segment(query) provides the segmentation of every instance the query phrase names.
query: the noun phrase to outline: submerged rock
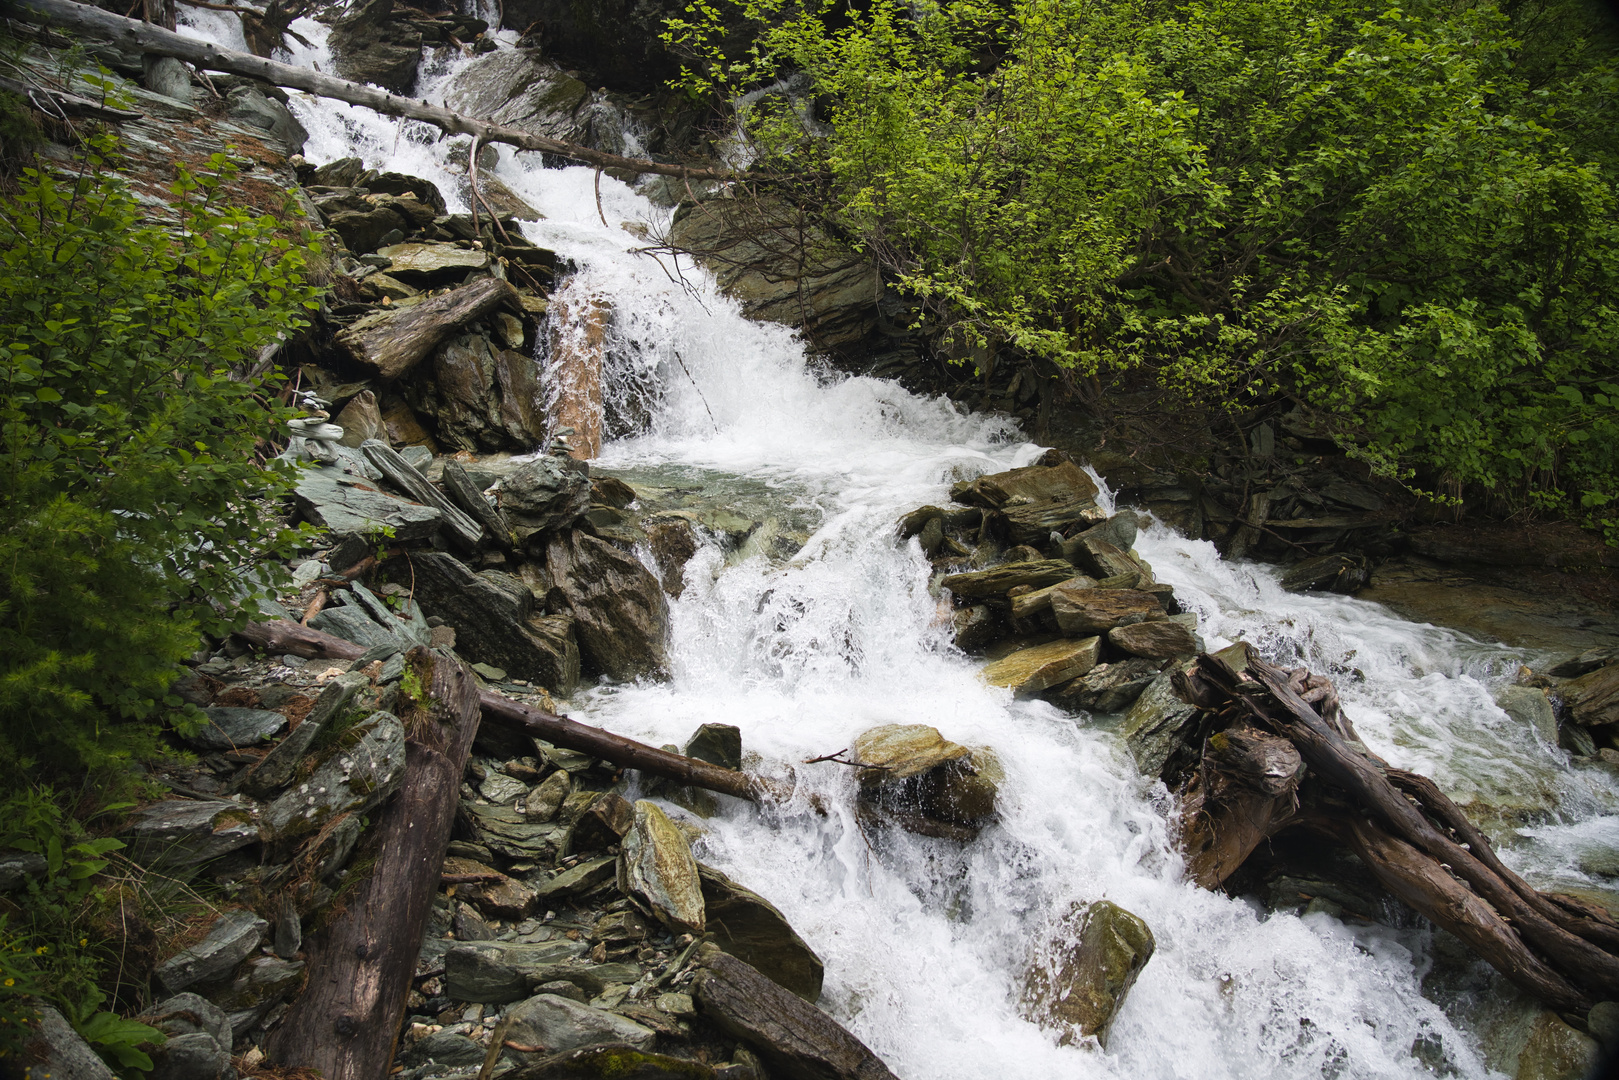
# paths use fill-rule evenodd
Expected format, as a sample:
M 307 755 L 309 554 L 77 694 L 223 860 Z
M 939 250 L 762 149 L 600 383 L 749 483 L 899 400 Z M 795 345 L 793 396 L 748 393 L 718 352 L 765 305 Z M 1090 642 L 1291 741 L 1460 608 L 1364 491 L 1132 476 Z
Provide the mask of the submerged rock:
M 643 899 L 658 919 L 676 933 L 702 934 L 705 927 L 705 908 L 702 887 L 697 866 L 685 837 L 656 804 L 643 800 L 634 803 L 634 822 L 624 837 L 619 888 Z
M 1154 937 L 1144 921 L 1107 900 L 1088 905 L 1074 904 L 1060 924 L 1044 955 L 1028 969 L 1022 1003 L 1026 1015 L 1037 1022 L 1058 1028 L 1062 1045 L 1081 1037 L 1094 1036 L 1105 1046 L 1107 1030 L 1133 984 L 1155 950 Z

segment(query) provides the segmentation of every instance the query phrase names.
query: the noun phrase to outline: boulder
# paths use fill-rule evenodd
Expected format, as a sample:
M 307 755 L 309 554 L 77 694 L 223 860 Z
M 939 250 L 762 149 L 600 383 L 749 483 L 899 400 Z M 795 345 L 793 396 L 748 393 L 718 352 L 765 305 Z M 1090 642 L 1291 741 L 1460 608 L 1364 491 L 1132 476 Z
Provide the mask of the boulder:
M 606 1043 L 625 1044 L 640 1050 L 650 1050 L 656 1039 L 656 1032 L 620 1015 L 573 1001 L 559 995 L 541 994 L 522 1001 L 505 1012 L 507 1044 L 544 1047 L 539 1051 L 510 1051 L 521 1062 L 532 1062 L 558 1051 Z
M 1370 563 L 1367 557 L 1345 553 L 1335 553 L 1303 560 L 1286 569 L 1281 576 L 1280 582 L 1284 590 L 1294 592 L 1322 589 L 1343 594 L 1353 594 L 1370 582 Z
M 526 50 L 504 49 L 484 55 L 463 66 L 444 88 L 445 106 L 455 111 L 553 139 L 582 143 L 589 137 L 588 127 L 577 114 L 590 96 L 590 89 L 584 83 L 551 64 L 544 63 Z
M 375 481 L 331 466 L 300 470 L 292 492 L 301 520 L 328 529 L 332 535 L 376 536 L 387 530 L 394 541 L 403 542 L 428 539 L 439 529 L 441 515 L 438 510 L 382 492 Z
M 987 605 L 979 604 L 957 610 L 953 613 L 952 622 L 955 647 L 967 653 L 978 653 L 986 649 L 1005 634 L 1005 625 Z
M 1515 1080 L 1580 1080 L 1598 1075 L 1593 1069 L 1599 1061 L 1601 1046 L 1588 1035 L 1576 1030 L 1549 1009 L 1536 1016 L 1523 1047 L 1518 1056 Z
M 540 615 L 533 592 L 515 576 L 498 571 L 474 572 L 452 556 L 441 552 L 413 552 L 410 567 L 398 571 L 402 577 L 413 575 L 416 597 L 423 607 L 455 628 L 457 651 L 474 662 L 496 665 L 511 675 L 535 682 L 562 696 L 571 693 L 578 684 L 580 656 L 570 617 Z
M 1547 670 L 1546 674 L 1559 678 L 1578 678 L 1606 665 L 1619 661 L 1619 647 L 1596 647 L 1561 662 Z
M 524 463 L 500 481 L 497 489 L 500 508 L 512 525 L 517 544 L 538 547 L 544 535 L 570 526 L 587 512 L 590 504 L 590 480 L 587 466 L 571 458 L 555 455 L 547 455 Z
M 702 945 L 697 954 L 699 969 L 690 990 L 701 1015 L 724 1031 L 756 1049 L 773 1074 L 797 1080 L 894 1080 L 892 1073 L 875 1054 L 831 1017 L 711 943 Z
M 379 249 L 376 253 L 392 261 L 387 270 L 391 276 L 409 285 L 422 289 L 427 289 L 461 284 L 470 272 L 488 270 L 491 264 L 489 252 L 478 248 L 465 248 L 449 243 L 415 241 L 395 244 Z
M 779 910 L 771 903 L 714 868 L 699 864 L 703 900 L 712 940 L 728 953 L 738 958 L 779 985 L 812 1004 L 820 997 L 825 967 L 821 960 L 794 930 Z
M 1064 558 L 1099 580 L 1099 584 L 1119 577 L 1135 577 L 1131 585 L 1139 583 L 1144 566 L 1130 556 L 1127 549 L 1122 549 L 1104 540 L 1090 538 L 1086 535 L 1065 542 L 1062 547 Z
M 388 647 L 402 648 L 407 647 L 391 628 L 378 622 L 363 605 L 346 603 L 340 596 L 340 602 L 323 609 L 309 623 L 311 628 L 369 648 Z
M 930 830 L 930 821 L 974 830 L 994 816 L 1002 770 L 994 754 L 986 748 L 969 748 L 944 739 L 936 729 L 925 725 L 886 725 L 864 731 L 853 744 L 856 758 L 864 767 L 857 772 L 862 803 L 896 819 L 904 828 L 930 835 L 953 835 L 953 830 Z
M 333 340 L 351 360 L 386 380 L 399 378 L 432 353 L 443 341 L 459 332 L 463 326 L 481 318 L 503 305 L 513 310 L 520 310 L 516 292 L 507 282 L 489 276 L 406 307 L 392 307 L 364 317 L 339 331 Z M 390 431 L 390 442 L 409 442 L 414 440 L 396 437 Z
M 529 944 L 486 941 L 461 943 L 452 946 L 444 955 L 445 993 L 454 1000 L 478 1003 L 501 1004 L 520 1000 L 528 995 L 536 977 L 560 964 L 583 955 L 589 950 L 585 943 L 565 940 Z
M 1105 714 L 1121 712 L 1137 701 L 1158 674 L 1161 663 L 1139 656 L 1122 661 L 1099 664 L 1084 676 L 1057 687 L 1047 693 L 1047 699 L 1066 709 Z
M 173 799 L 159 802 L 134 812 L 120 835 L 128 845 L 130 857 L 138 863 L 156 870 L 175 871 L 200 864 L 260 841 L 260 829 L 249 808 L 227 801 L 195 801 Z
M 569 822 L 567 804 L 559 815 L 559 819 L 572 826 L 570 842 L 573 851 L 586 851 L 597 850 L 617 844 L 628 831 L 634 821 L 634 809 L 628 801 L 611 792 L 599 796 L 585 791 L 570 798 L 569 803 L 575 798 L 588 799 L 587 805 L 582 809 L 576 821 Z
M 301 154 L 309 134 L 284 103 L 266 95 L 257 85 L 241 85 L 232 88 L 227 95 L 227 115 L 232 121 L 260 131 L 280 144 L 288 155 Z
M 604 541 L 576 530 L 553 538 L 547 548 L 547 565 L 556 583 L 549 601 L 554 609 L 563 607 L 573 615 L 582 658 L 590 667 L 615 679 L 665 676 L 667 671 L 668 602 L 659 583 L 639 561 Z
M 511 550 L 515 543 L 511 526 L 503 513 L 481 491 L 458 462 L 448 461 L 444 465 L 441 475 L 441 484 L 446 496 L 484 528 L 487 536 L 502 549 Z
M 231 1067 L 231 1056 L 228 1048 L 220 1043 L 214 1036 L 204 1032 L 195 1032 L 171 1037 L 150 1053 L 154 1067 L 150 1073 L 150 1080 L 224 1080 Z M 231 1032 L 227 1026 L 227 1043 Z
M 1132 550 L 1139 532 L 1140 518 L 1134 511 L 1124 511 L 1114 515 L 1103 522 L 1080 533 L 1075 539 L 1089 542 L 1094 541 L 1105 542 L 1123 551 Z
M 208 1035 L 219 1045 L 228 1050 L 231 1044 L 231 1032 L 226 1012 L 210 1001 L 193 992 L 185 992 L 169 997 L 154 1005 L 137 1019 L 162 1031 L 171 1038 L 195 1034 Z
M 376 396 L 371 390 L 363 390 L 352 398 L 337 416 L 335 422 L 344 429 L 344 437 L 339 441 L 342 445 L 356 450 L 367 439 L 386 439 L 386 428 Z
M 1070 461 L 1054 466 L 1037 465 L 982 477 L 974 481 L 956 485 L 951 492 L 955 501 L 1000 512 L 1005 520 L 1009 542 L 1041 547 L 1047 544 L 1053 531 L 1066 533 L 1077 527 L 1088 527 L 1103 521 L 1106 516 L 1094 501 L 1099 489 L 1086 473 Z
M 452 1031 L 436 1031 L 415 1041 L 403 1055 L 407 1063 L 428 1063 L 449 1066 L 468 1066 L 481 1065 L 487 1052 L 483 1045 L 469 1037 Z
M 1020 586 L 1028 586 L 1036 590 L 1068 581 L 1075 576 L 1073 565 L 1063 560 L 1035 560 L 1007 563 L 989 570 L 950 575 L 942 579 L 941 585 L 960 599 L 997 599 L 1004 598 L 1008 590 Z
M 1154 953 L 1155 943 L 1150 929 L 1140 918 L 1106 900 L 1089 905 L 1074 904 L 1062 921 L 1043 955 L 1027 972 L 1022 1005 L 1026 1015 L 1037 1022 L 1057 1029 L 1064 1046 L 1079 1038 L 1094 1036 L 1105 1046 L 1108 1028 L 1138 975 Z
M 1503 690 L 1497 699 L 1497 704 L 1515 721 L 1534 730 L 1542 741 L 1552 746 L 1557 745 L 1557 725 L 1555 713 L 1545 691 L 1531 686 L 1511 686 Z
M 1573 722 L 1587 727 L 1619 723 L 1619 663 L 1610 663 L 1562 685 L 1556 692 L 1570 712 Z
M 361 814 L 390 798 L 403 780 L 405 761 L 405 733 L 401 721 L 391 713 L 379 710 L 341 734 L 325 753 L 325 757 L 304 782 L 294 786 L 263 811 L 263 823 L 270 835 L 281 840 L 314 832 L 335 816 L 346 813 Z
M 678 515 L 653 515 L 644 528 L 666 593 L 671 597 L 680 598 L 685 587 L 684 568 L 698 548 L 697 534 L 691 521 Z
M 158 964 L 152 974 L 170 995 L 175 995 L 195 984 L 208 984 L 222 979 L 258 949 L 268 929 L 268 923 L 251 911 L 239 909 L 227 912 L 218 917 L 203 940 Z
M 1171 670 L 1162 672 L 1152 681 L 1131 708 L 1119 729 L 1141 773 L 1148 778 L 1158 779 L 1173 754 L 1182 747 L 1189 735 L 1190 723 L 1197 712 L 1197 708 L 1182 701 L 1174 689 Z
M 286 717 L 280 713 L 263 709 L 228 707 L 208 707 L 203 710 L 209 720 L 207 726 L 197 733 L 186 737 L 188 744 L 206 751 L 226 751 L 256 745 L 269 739 L 287 725 Z
M 1170 659 L 1178 656 L 1194 654 L 1199 651 L 1199 642 L 1196 633 L 1177 618 L 1119 626 L 1109 631 L 1107 637 L 1109 643 L 1130 654 L 1160 660 Z
M 1078 588 L 1059 585 L 1051 591 L 1049 603 L 1058 625 L 1064 634 L 1075 637 L 1105 634 L 1117 627 L 1164 618 L 1164 610 L 1155 595 L 1131 589 Z
M 477 907 L 488 918 L 510 921 L 522 920 L 532 914 L 538 902 L 535 890 L 520 882 L 504 876 L 495 879 L 469 882 L 458 887 L 457 897 Z M 496 873 L 493 868 L 470 859 L 450 857 L 444 861 L 443 873 L 454 875 L 487 875 Z
M 393 0 L 365 0 L 350 7 L 334 26 L 328 40 L 337 75 L 348 80 L 372 84 L 394 93 L 407 94 L 414 84 L 421 57 L 422 35 L 421 30 L 395 14 Z
M 623 838 L 623 851 L 619 874 L 619 886 L 622 891 L 640 897 L 656 917 L 675 933 L 703 934 L 705 925 L 704 899 L 697 866 L 684 835 L 658 806 L 650 801 L 640 800 L 635 803 L 633 824 Z
M 1011 689 L 1016 696 L 1028 697 L 1086 674 L 1096 665 L 1100 654 L 1101 638 L 1092 636 L 1080 640 L 1062 639 L 1040 645 L 1019 649 L 1000 659 L 988 663 L 980 672 L 980 678 L 987 684 Z
M 482 334 L 464 334 L 447 339 L 434 353 L 431 364 L 421 364 L 405 387 L 405 396 L 419 415 L 434 419 L 439 442 L 450 449 L 483 452 L 507 450 L 523 453 L 538 449 L 545 436 L 545 421 L 535 362 L 522 353 L 496 347 Z
M 734 725 L 709 723 L 701 726 L 689 740 L 683 752 L 687 756 L 732 770 L 741 770 L 742 744 L 740 729 Z

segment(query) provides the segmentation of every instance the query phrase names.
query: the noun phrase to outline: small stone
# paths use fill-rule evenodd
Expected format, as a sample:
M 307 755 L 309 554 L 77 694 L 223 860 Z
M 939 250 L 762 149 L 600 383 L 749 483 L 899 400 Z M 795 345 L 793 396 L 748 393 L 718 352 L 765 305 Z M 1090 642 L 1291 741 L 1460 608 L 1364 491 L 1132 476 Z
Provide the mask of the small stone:
M 505 681 L 508 673 L 503 669 L 484 663 L 475 663 L 471 665 L 473 670 L 486 679 L 492 681 Z
M 519 780 L 501 773 L 490 773 L 479 785 L 479 793 L 491 802 L 498 804 L 510 804 L 528 794 L 529 786 Z

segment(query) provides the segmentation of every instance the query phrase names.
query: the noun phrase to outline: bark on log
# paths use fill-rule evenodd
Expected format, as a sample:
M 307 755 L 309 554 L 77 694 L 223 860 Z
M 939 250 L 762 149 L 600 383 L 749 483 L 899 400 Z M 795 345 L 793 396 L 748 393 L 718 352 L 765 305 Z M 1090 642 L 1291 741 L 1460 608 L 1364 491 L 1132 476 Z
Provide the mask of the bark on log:
M 170 31 L 69 0 L 12 0 L 11 14 L 26 21 L 48 24 L 152 54 L 176 57 L 203 69 L 241 75 L 365 107 L 382 114 L 419 120 L 434 125 L 448 134 L 466 134 L 487 142 L 496 142 L 563 157 L 602 169 L 665 175 L 689 180 L 750 181 L 778 179 L 764 174 L 682 166 L 628 158 L 494 124 L 360 84 L 191 39 Z
M 327 930 L 304 943 L 309 955 L 308 982 L 270 1038 L 269 1057 L 280 1065 L 310 1068 L 325 1076 L 381 1080 L 388 1074 L 458 804 L 461 780 L 479 722 L 477 687 L 470 670 L 453 655 L 417 648 L 406 659 L 429 689 L 428 702 L 400 712 L 408 734 L 405 778 L 399 794 L 383 807 L 372 832 L 376 855 L 372 872 L 343 903 L 344 909 Z
M 340 330 L 334 340 L 355 362 L 387 379 L 398 378 L 428 356 L 445 340 L 466 324 L 482 317 L 503 304 L 517 311 L 521 306 L 516 291 L 506 282 L 491 277 L 476 281 L 403 310 L 378 312 Z
M 1359 744 L 1328 680 L 1299 669 L 1287 672 L 1251 655 L 1242 676 L 1216 657 L 1201 656 L 1194 672 L 1175 679 L 1183 700 L 1218 715 L 1216 722 L 1237 733 L 1249 720 L 1290 740 L 1318 782 L 1333 790 L 1325 804 L 1353 806 L 1353 812 L 1311 817 L 1308 823 L 1350 845 L 1392 893 L 1455 934 L 1520 986 L 1563 1010 L 1579 1011 L 1619 990 L 1619 926 L 1603 913 L 1539 893 L 1501 863 L 1485 837 L 1428 778 L 1389 767 Z M 1206 750 L 1200 767 L 1183 791 L 1183 835 L 1189 877 L 1211 887 L 1233 868 L 1231 860 L 1289 822 L 1285 814 L 1265 819 L 1274 810 L 1239 796 L 1220 812 L 1220 800 L 1209 795 L 1240 784 L 1241 761 L 1223 760 Z
M 554 745 L 604 759 L 622 767 L 638 769 L 681 783 L 755 802 L 784 802 L 792 795 L 792 786 L 665 751 L 507 699 L 486 689 L 479 691 L 479 700 L 485 720 L 547 740 Z M 283 619 L 249 624 L 237 634 L 263 651 L 311 658 L 356 659 L 367 651 L 359 645 Z
M 1186 857 L 1186 876 L 1204 888 L 1216 888 L 1235 872 L 1262 841 L 1278 832 L 1291 821 L 1299 804 L 1295 793 L 1305 771 L 1300 756 L 1287 740 L 1265 734 L 1243 723 L 1212 736 L 1204 752 L 1204 761 L 1182 800 L 1181 844 Z

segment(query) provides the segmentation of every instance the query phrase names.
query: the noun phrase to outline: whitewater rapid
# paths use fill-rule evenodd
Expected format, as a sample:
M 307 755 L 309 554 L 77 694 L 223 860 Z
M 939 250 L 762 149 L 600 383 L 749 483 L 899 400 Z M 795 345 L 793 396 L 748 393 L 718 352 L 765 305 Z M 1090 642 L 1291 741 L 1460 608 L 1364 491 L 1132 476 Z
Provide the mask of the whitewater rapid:
M 919 547 L 894 540 L 894 519 L 923 503 L 945 504 L 951 482 L 1032 462 L 1040 453 L 1009 420 L 973 415 L 878 379 L 839 377 L 807 363 L 798 340 L 784 328 L 747 322 L 702 270 L 644 250 L 669 215 L 611 177 L 583 168 L 545 170 L 502 147 L 494 174 L 546 216 L 523 232 L 579 267 L 561 288 L 571 300 L 607 303 L 616 378 L 653 390 L 648 430 L 608 444 L 595 468 L 629 477 L 678 478 L 713 491 L 741 482 L 809 534 L 796 552 L 739 559 L 710 542 L 687 566 L 685 594 L 673 602 L 669 681 L 591 688 L 570 702 L 575 716 L 653 744 L 683 743 L 702 722 L 739 726 L 752 768 L 798 777 L 801 791 L 822 795 L 829 814 L 810 813 L 803 798 L 778 813 L 732 803 L 704 822 L 696 854 L 775 902 L 827 964 L 823 1003 L 906 1080 L 1032 1078 L 1420 1077 L 1438 1057 L 1456 1076 L 1487 1077 L 1478 1032 L 1421 993 L 1434 953 L 1431 933 L 1283 914 L 1182 883 L 1162 786 L 1141 780 L 1109 725 L 982 686 L 975 662 L 954 650 Z M 1459 800 L 1522 802 L 1540 816 L 1506 858 L 1545 879 L 1580 884 L 1579 851 L 1619 839 L 1613 783 L 1567 771 L 1563 754 L 1508 718 L 1491 699 L 1523 662 L 1545 659 L 1404 619 L 1349 597 L 1285 594 L 1269 567 L 1223 563 L 1211 546 L 1151 525 L 1137 549 L 1193 612 L 1211 649 L 1245 638 L 1270 657 L 1332 673 L 1364 741 L 1395 765 L 1431 774 Z M 850 770 L 802 761 L 849 747 L 861 730 L 887 723 L 927 723 L 955 742 L 992 747 L 1005 767 L 999 822 L 966 846 L 900 834 L 868 839 L 855 823 Z M 1065 1046 L 1017 1012 L 1025 962 L 1069 904 L 1104 898 L 1149 923 L 1158 947 L 1113 1025 L 1107 1046 Z M 454 207 L 457 177 L 434 130 L 295 94 L 292 106 L 311 135 L 305 153 L 315 164 L 345 156 L 435 181 Z M 193 32 L 239 49 L 241 38 L 228 16 L 189 11 Z M 416 96 L 435 101 L 462 58 L 426 62 Z M 288 58 L 330 70 L 318 24 L 296 25 L 316 46 Z

